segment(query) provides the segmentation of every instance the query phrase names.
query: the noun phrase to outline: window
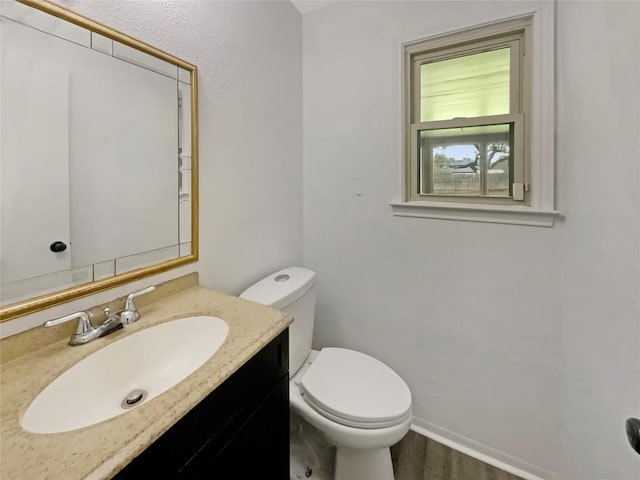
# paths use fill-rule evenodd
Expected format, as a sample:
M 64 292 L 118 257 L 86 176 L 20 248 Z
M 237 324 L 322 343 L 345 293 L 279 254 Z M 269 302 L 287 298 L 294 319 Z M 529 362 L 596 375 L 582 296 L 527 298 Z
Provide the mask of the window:
M 547 98 L 533 99 L 533 90 L 539 95 L 544 82 L 553 82 L 553 40 L 535 39 L 535 34 L 541 38 L 540 22 L 533 28 L 537 13 L 458 31 L 403 45 L 404 67 L 404 161 L 403 202 L 393 203 L 395 214 L 400 215 L 448 218 L 443 209 L 507 213 L 499 223 L 531 223 L 512 221 L 514 213 L 544 213 L 557 214 L 553 208 L 553 88 L 546 92 Z M 438 208 L 437 216 L 421 210 Z M 475 220 L 465 213 L 463 220 Z M 547 24 L 552 36 L 552 22 Z
M 430 48 L 429 41 L 415 46 L 410 56 L 411 66 L 411 123 L 409 127 L 409 181 L 411 186 L 410 199 L 417 200 L 433 197 L 443 200 L 462 197 L 489 203 L 525 201 L 525 188 L 524 173 L 526 167 L 525 124 L 527 89 L 524 26 L 515 31 L 487 39 L 482 38 L 459 45 Z

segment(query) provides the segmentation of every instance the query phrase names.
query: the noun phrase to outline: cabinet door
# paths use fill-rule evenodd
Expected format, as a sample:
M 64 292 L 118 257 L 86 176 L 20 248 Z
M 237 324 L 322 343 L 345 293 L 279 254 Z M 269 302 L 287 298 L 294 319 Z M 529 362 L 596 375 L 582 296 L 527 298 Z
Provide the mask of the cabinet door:
M 288 479 L 288 474 L 281 477 L 280 473 L 288 473 L 289 443 L 288 353 L 288 332 L 286 329 L 252 358 L 121 471 L 116 476 L 116 480 L 134 480 L 151 478 L 166 479 L 178 478 L 183 479 L 207 478 L 223 480 L 242 480 L 253 477 L 241 473 L 235 474 L 236 462 L 243 468 L 242 472 L 251 472 L 254 468 L 274 474 L 263 478 Z
M 263 478 L 289 480 L 289 379 L 286 375 L 261 405 L 246 421 L 242 426 L 230 439 L 224 447 L 200 472 L 192 477 L 199 480 Z

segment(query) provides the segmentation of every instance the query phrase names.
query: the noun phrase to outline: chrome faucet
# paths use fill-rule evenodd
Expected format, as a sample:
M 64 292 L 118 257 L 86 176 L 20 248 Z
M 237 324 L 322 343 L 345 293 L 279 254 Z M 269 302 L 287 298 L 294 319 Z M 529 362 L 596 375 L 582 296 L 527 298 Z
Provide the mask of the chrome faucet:
M 139 296 L 153 291 L 157 288 L 154 286 L 150 286 L 146 288 L 139 291 L 134 292 L 130 294 L 126 297 L 124 310 L 118 313 L 121 323 L 126 326 L 137 321 L 140 317 L 139 313 L 134 302 L 134 299 Z
M 131 293 L 126 297 L 124 310 L 114 313 L 108 308 L 104 308 L 105 318 L 102 324 L 96 327 L 91 321 L 88 313 L 81 311 L 56 319 L 45 322 L 43 327 L 50 327 L 62 324 L 78 318 L 76 333 L 69 339 L 69 345 L 74 346 L 84 344 L 96 339 L 137 321 L 141 317 L 134 302 L 135 297 L 148 293 L 156 289 L 154 285 L 141 290 Z
M 62 324 L 78 318 L 78 322 L 75 334 L 69 339 L 69 345 L 73 346 L 87 343 L 99 337 L 101 333 L 100 331 L 100 327 L 96 328 L 91 321 L 88 314 L 85 312 L 78 312 L 56 319 L 45 322 L 43 326 L 46 327 L 50 327 Z

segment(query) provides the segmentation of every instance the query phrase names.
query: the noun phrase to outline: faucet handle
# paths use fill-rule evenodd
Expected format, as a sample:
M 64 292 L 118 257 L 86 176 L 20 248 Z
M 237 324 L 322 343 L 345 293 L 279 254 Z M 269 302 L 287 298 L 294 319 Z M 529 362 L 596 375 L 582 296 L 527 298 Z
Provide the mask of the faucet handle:
M 133 292 L 126 297 L 125 305 L 124 310 L 128 310 L 134 312 L 138 312 L 134 302 L 135 297 L 154 291 L 157 288 L 154 286 L 150 286 L 146 288 L 135 292 Z
M 76 335 L 86 334 L 95 330 L 95 328 L 90 319 L 89 315 L 83 311 L 79 311 L 66 316 L 51 320 L 47 321 L 42 325 L 45 327 L 50 327 L 62 324 L 75 319 L 78 319 L 78 322 L 76 331 Z

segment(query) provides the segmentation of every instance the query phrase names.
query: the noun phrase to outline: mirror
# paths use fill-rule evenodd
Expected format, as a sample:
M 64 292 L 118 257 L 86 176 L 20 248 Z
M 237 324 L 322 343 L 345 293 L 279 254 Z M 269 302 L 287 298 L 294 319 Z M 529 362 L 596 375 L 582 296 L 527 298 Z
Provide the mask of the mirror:
M 197 256 L 197 112 L 196 67 L 144 43 L 44 0 L 0 1 L 0 49 L 1 53 L 0 106 L 0 317 L 5 320 L 198 260 Z

